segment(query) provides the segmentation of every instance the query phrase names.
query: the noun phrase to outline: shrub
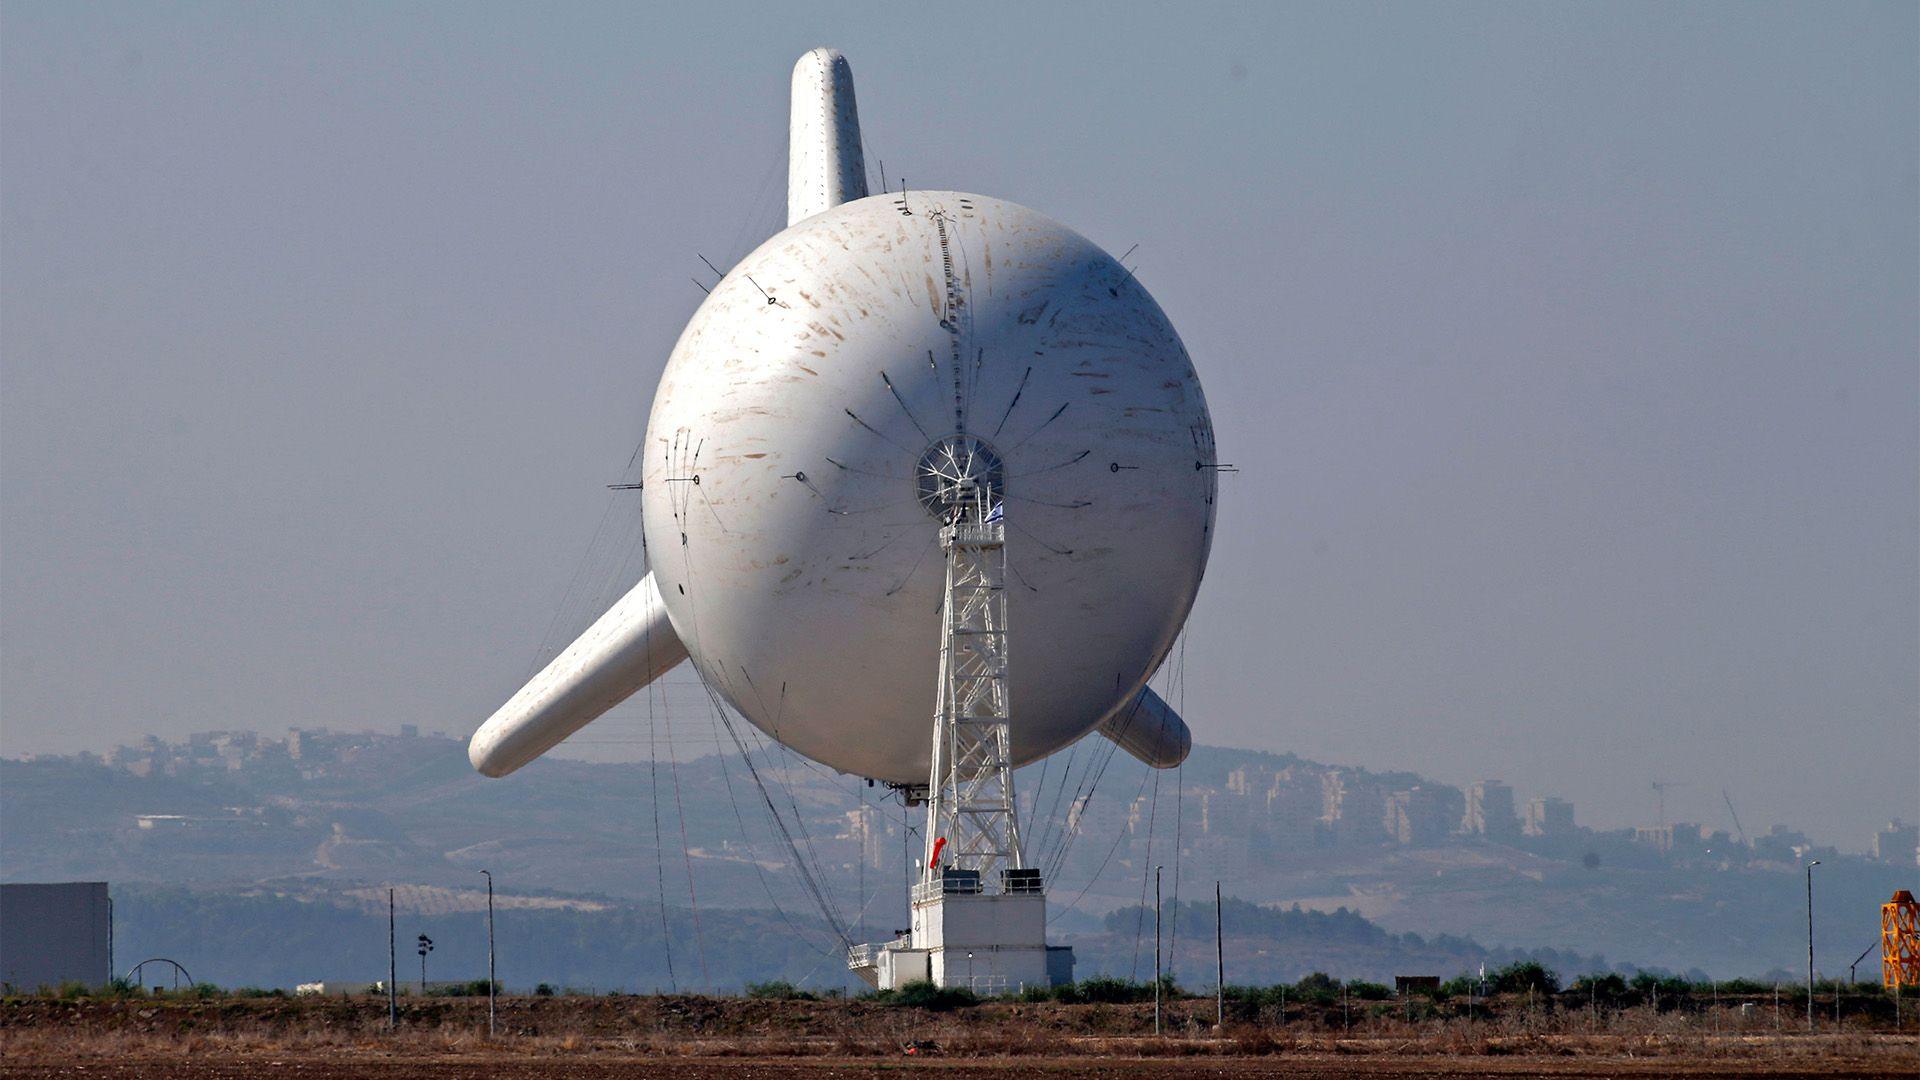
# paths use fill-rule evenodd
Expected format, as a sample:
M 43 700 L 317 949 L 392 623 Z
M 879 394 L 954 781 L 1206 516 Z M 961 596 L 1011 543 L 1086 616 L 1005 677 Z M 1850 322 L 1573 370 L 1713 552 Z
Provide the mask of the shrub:
M 551 997 L 555 995 L 555 989 L 552 985 L 542 982 L 537 985 L 534 990 L 534 995 L 542 997 Z
M 1560 987 L 1558 975 L 1538 962 L 1528 960 L 1511 963 L 1495 972 L 1490 980 L 1493 991 L 1501 993 L 1524 993 L 1531 989 L 1548 994 L 1557 993 Z
M 787 981 L 777 980 L 764 982 L 751 982 L 746 985 L 746 997 L 754 999 L 781 1000 L 819 1000 L 817 995 L 799 988 Z
M 1685 980 L 1675 976 L 1642 971 L 1629 980 L 1629 985 L 1643 999 L 1656 1004 L 1670 1003 L 1679 997 L 1688 993 L 1691 988 Z
M 1224 986 L 1223 995 L 1226 1000 L 1254 1007 L 1284 1005 L 1287 1000 L 1299 1001 L 1298 995 L 1292 992 L 1284 983 L 1271 986 L 1235 985 Z
M 1153 1000 L 1153 991 L 1150 983 L 1144 984 L 1107 976 L 1100 976 L 1079 981 L 1073 987 L 1074 999 L 1089 1003 L 1122 1004 Z
M 1325 1004 L 1337 1000 L 1339 996 L 1339 984 L 1329 975 L 1323 972 L 1313 972 L 1296 983 L 1293 988 L 1294 994 L 1301 1003 Z
M 1596 974 L 1579 977 L 1570 987 L 1570 991 L 1584 997 L 1615 1002 L 1622 1000 L 1628 995 L 1628 987 L 1625 979 L 1616 972 L 1602 975 Z
M 1347 985 L 1347 989 L 1351 996 L 1364 1001 L 1379 1001 L 1388 999 L 1394 996 L 1392 988 L 1382 984 L 1363 981 L 1350 981 Z
M 893 990 L 876 996 L 887 1004 L 923 1008 L 935 1011 L 947 1011 L 957 1008 L 977 1005 L 980 999 L 972 990 L 960 987 L 938 987 L 930 981 L 920 980 L 907 983 Z

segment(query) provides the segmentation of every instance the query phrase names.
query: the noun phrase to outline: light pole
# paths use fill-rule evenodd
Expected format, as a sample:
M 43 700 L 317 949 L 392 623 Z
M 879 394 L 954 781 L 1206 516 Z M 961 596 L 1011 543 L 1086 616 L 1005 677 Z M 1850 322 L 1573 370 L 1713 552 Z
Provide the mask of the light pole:
M 1808 953 L 1807 976 L 1807 1019 L 1809 1032 L 1815 1029 L 1814 1009 L 1814 932 L 1812 868 L 1821 864 L 1819 860 L 1812 860 L 1806 867 L 1807 929 Z
M 479 870 L 487 879 L 487 912 L 488 958 L 487 977 L 488 981 L 489 1035 L 490 1040 L 495 1036 L 495 962 L 493 880 L 489 870 Z
M 1223 914 L 1220 883 L 1217 879 L 1216 884 L 1216 1026 L 1224 1032 L 1224 961 L 1223 938 Z
M 1161 946 L 1161 878 L 1162 867 L 1155 866 L 1155 937 L 1154 960 L 1154 1031 L 1156 1038 L 1162 1034 L 1162 1003 Z

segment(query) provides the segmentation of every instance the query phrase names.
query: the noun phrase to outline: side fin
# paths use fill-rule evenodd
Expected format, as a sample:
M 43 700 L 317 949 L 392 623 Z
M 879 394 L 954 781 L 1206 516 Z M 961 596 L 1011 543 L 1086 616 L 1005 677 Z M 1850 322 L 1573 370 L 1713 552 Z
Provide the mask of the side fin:
M 788 201 L 788 226 L 845 202 L 867 197 L 868 191 L 858 114 L 850 65 L 837 49 L 817 48 L 800 57 L 792 73 Z
M 475 769 L 486 776 L 501 777 L 527 764 L 687 658 L 688 652 L 672 627 L 651 572 L 532 679 L 475 732 L 469 743 L 469 759 Z
M 1183 762 L 1191 750 L 1192 740 L 1190 731 L 1180 716 L 1149 687 L 1142 689 L 1137 701 L 1119 709 L 1100 724 L 1097 731 L 1142 762 L 1156 769 L 1174 768 Z

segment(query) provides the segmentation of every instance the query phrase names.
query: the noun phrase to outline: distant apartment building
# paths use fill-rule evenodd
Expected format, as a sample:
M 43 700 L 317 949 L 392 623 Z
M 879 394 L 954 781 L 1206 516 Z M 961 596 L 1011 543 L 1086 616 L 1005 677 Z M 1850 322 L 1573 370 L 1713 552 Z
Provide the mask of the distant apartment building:
M 1634 842 L 1650 846 L 1662 852 L 1670 851 L 1673 846 L 1673 826 L 1636 826 L 1634 830 Z
M 1874 859 L 1908 867 L 1920 864 L 1920 827 L 1895 819 L 1874 834 L 1871 850 Z
M 1318 819 L 1329 840 L 1338 847 L 1377 843 L 1387 837 L 1382 825 L 1385 796 L 1378 784 L 1352 770 L 1334 769 L 1321 774 L 1321 812 Z
M 1493 780 L 1480 780 L 1470 785 L 1465 793 L 1466 809 L 1460 824 L 1462 832 L 1503 841 L 1511 840 L 1519 835 L 1521 823 L 1515 812 L 1513 789 L 1506 784 Z
M 1077 799 L 1070 804 L 1067 810 L 1064 828 L 1064 835 L 1069 837 L 1077 836 L 1083 831 L 1088 803 L 1090 802 L 1090 797 Z
M 1142 795 L 1136 798 L 1129 804 L 1126 814 L 1126 830 L 1129 835 L 1142 835 L 1148 833 L 1155 826 L 1157 817 L 1157 798 Z
M 1249 816 L 1249 800 L 1242 795 L 1237 795 L 1229 791 L 1208 790 L 1201 793 L 1200 800 L 1201 831 L 1203 835 L 1239 837 L 1245 833 Z
M 1810 841 L 1804 835 L 1781 824 L 1774 824 L 1768 833 L 1755 838 L 1752 845 L 1756 857 L 1779 862 L 1792 862 L 1798 859 L 1800 851 L 1810 846 Z
M 1637 843 L 1649 845 L 1664 853 L 1691 853 L 1710 848 L 1717 838 L 1726 837 L 1725 833 L 1709 833 L 1698 823 L 1677 822 L 1670 825 L 1634 828 L 1634 838 Z
M 1382 826 L 1389 839 L 1398 844 L 1413 846 L 1437 843 L 1450 834 L 1460 812 L 1460 793 L 1455 789 L 1429 785 L 1418 785 L 1411 788 L 1392 792 L 1384 798 L 1382 810 Z
M 845 812 L 846 826 L 841 838 L 850 841 L 858 847 L 859 858 L 864 865 L 876 867 L 885 865 L 886 856 L 892 852 L 892 845 L 887 842 L 890 834 L 885 817 L 878 809 L 863 802 L 859 808 Z
M 1305 848 L 1316 844 L 1320 829 L 1321 791 L 1318 774 L 1299 766 L 1290 766 L 1274 774 L 1265 795 L 1266 826 L 1268 835 L 1277 846 L 1285 848 Z
M 1227 776 L 1226 791 L 1232 795 L 1244 797 L 1249 795 L 1253 787 L 1258 781 L 1255 771 L 1247 766 L 1241 766 L 1230 771 Z
M 1527 803 L 1523 831 L 1527 836 L 1540 837 L 1553 837 L 1569 835 L 1575 831 L 1574 809 L 1573 804 L 1566 800 L 1553 797 L 1536 797 Z

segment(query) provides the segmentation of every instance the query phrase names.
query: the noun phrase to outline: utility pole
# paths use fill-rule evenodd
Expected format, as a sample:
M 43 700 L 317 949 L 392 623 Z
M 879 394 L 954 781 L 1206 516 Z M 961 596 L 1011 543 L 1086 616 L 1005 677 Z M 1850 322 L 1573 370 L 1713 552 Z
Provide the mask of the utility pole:
M 1821 864 L 1819 860 L 1813 860 L 1806 866 L 1806 885 L 1808 941 L 1807 990 L 1807 1019 L 1809 1032 L 1815 1029 L 1814 1003 L 1814 927 L 1812 873 L 1813 867 Z
M 487 878 L 487 911 L 488 957 L 487 973 L 488 985 L 488 999 L 489 1039 L 495 1038 L 496 1016 L 495 948 L 493 882 L 490 870 L 479 870 Z
M 1216 984 L 1217 988 L 1216 1013 L 1216 1027 L 1224 1028 L 1224 960 L 1223 937 L 1223 912 L 1220 881 L 1216 880 Z
M 389 888 L 389 976 L 387 983 L 389 1002 L 389 1025 L 390 1031 L 397 1029 L 397 966 L 396 955 L 394 890 Z
M 1154 974 L 1154 1031 L 1156 1038 L 1162 1034 L 1162 988 L 1161 965 L 1161 866 L 1155 866 L 1155 925 Z

